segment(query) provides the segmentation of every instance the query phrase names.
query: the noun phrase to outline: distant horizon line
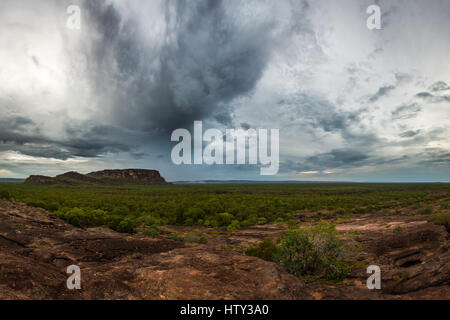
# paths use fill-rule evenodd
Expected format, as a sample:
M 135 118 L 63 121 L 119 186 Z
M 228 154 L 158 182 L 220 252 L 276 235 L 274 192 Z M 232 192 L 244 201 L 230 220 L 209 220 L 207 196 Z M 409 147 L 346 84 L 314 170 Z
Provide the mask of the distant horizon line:
M 202 184 L 235 183 L 450 183 L 450 181 L 442 181 L 420 180 L 413 181 L 409 180 L 405 181 L 391 180 L 382 180 L 378 181 L 362 180 L 263 180 L 241 179 L 204 179 L 202 180 L 171 180 L 173 181 L 165 180 L 169 183 L 180 184 Z M 21 182 L 26 180 L 28 178 L 20 178 L 0 177 L 0 182 L 14 181 Z
M 211 183 L 232 182 L 255 183 L 316 183 L 450 183 L 450 181 L 428 181 L 424 180 L 410 181 L 393 181 L 395 180 L 387 181 L 389 180 L 381 181 L 376 181 L 354 180 L 256 180 L 242 179 L 238 179 L 216 180 L 207 179 L 203 180 L 186 180 L 166 181 L 172 183 Z

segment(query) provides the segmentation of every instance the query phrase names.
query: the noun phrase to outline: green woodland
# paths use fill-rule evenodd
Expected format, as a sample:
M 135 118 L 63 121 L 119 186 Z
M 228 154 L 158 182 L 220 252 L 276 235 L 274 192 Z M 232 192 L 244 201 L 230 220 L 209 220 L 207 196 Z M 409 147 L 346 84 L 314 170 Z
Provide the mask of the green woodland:
M 378 184 L 316 183 L 226 184 L 176 185 L 172 184 L 144 186 L 140 185 L 115 186 L 95 185 L 78 186 L 58 185 L 36 185 L 21 183 L 2 183 L 0 187 L 0 198 L 24 202 L 31 206 L 44 208 L 74 225 L 82 227 L 92 227 L 106 225 L 119 232 L 134 233 L 138 226 L 179 225 L 194 226 L 227 227 L 232 230 L 264 222 L 289 222 L 297 212 L 313 212 L 318 219 L 333 217 L 377 212 L 381 210 L 396 210 L 403 214 L 432 214 L 434 210 L 431 204 L 438 202 L 448 206 L 450 184 Z

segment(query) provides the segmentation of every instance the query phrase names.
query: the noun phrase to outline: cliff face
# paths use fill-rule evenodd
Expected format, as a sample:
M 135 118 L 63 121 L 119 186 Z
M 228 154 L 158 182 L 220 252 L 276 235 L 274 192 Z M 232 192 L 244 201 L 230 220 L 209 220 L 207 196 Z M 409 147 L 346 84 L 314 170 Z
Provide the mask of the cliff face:
M 77 172 L 72 171 L 56 176 L 55 178 L 56 180 L 60 181 L 64 180 L 65 181 L 75 180 L 88 182 L 97 183 L 98 183 L 98 180 L 94 178 L 90 177 L 86 175 L 81 174 Z
M 52 184 L 81 184 L 85 183 L 102 184 L 106 184 L 110 183 L 115 184 L 125 184 L 129 183 L 144 184 L 162 184 L 166 183 L 165 179 L 160 174 L 158 170 L 134 169 L 125 169 L 121 170 L 104 170 L 90 173 L 86 175 L 75 172 L 69 172 L 53 177 L 33 175 L 26 179 L 25 183 L 41 184 L 45 185 Z
M 140 182 L 162 183 L 166 182 L 164 178 L 160 175 L 159 171 L 155 170 L 137 169 L 125 169 L 123 170 L 106 170 L 95 172 L 89 173 L 88 176 L 99 178 L 122 179 L 127 180 L 131 180 Z
M 25 181 L 26 183 L 43 184 L 55 184 L 56 182 L 54 179 L 54 178 L 46 176 L 38 175 L 30 175 Z

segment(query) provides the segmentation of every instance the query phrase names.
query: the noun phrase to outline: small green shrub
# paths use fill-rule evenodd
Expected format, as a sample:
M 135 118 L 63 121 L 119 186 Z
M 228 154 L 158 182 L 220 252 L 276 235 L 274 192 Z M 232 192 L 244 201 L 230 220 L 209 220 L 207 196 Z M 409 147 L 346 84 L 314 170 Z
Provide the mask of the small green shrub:
M 435 224 L 440 225 L 449 225 L 450 223 L 450 213 L 442 213 L 438 214 L 434 222 Z
M 428 215 L 433 213 L 433 211 L 432 207 L 428 206 L 426 207 L 421 209 L 417 211 L 418 214 L 423 215 Z
M 245 254 L 249 256 L 253 256 L 268 261 L 274 261 L 274 258 L 277 252 L 278 248 L 272 239 L 267 239 L 245 250 Z
M 275 260 L 283 266 L 289 272 L 297 276 L 313 275 L 314 276 L 323 277 L 328 280 L 342 281 L 350 271 L 350 266 L 342 260 L 344 253 L 344 248 L 337 236 L 337 232 L 334 225 L 322 223 L 307 230 L 303 229 L 287 230 L 284 238 L 280 240 L 280 247 L 276 252 Z
M 256 224 L 258 222 L 258 218 L 257 215 L 253 214 L 249 216 L 247 216 L 249 217 L 240 223 L 241 227 L 247 227 Z
M 351 266 L 347 263 L 343 261 L 336 259 L 338 260 L 335 260 L 331 263 L 327 265 L 327 268 L 325 272 L 325 279 L 335 281 L 341 281 L 345 279 L 351 271 Z
M 153 238 L 157 238 L 160 237 L 160 233 L 158 227 L 154 225 L 150 226 L 142 233 L 145 235 Z
M 199 240 L 199 243 L 204 244 L 208 243 L 208 239 L 204 236 L 201 236 Z
M 215 223 L 217 227 L 224 227 L 230 225 L 235 219 L 235 217 L 231 214 L 226 212 L 224 213 L 218 213 L 215 217 Z
M 11 195 L 10 195 L 9 191 L 5 190 L 0 190 L 0 199 L 6 200 L 10 200 L 11 199 Z
M 65 220 L 69 223 L 75 226 L 79 227 L 83 227 L 87 226 L 86 219 L 86 215 L 83 209 L 77 208 L 78 207 L 65 211 L 57 211 L 55 214 L 59 217 Z
M 121 216 L 115 215 L 108 215 L 107 219 L 106 220 L 106 225 L 110 228 L 114 230 L 118 230 L 117 229 L 123 218 Z
M 59 208 L 59 204 L 55 201 L 51 201 L 49 202 L 45 202 L 40 206 L 43 208 L 49 211 L 51 211 L 53 212 L 58 210 Z
M 44 208 L 45 210 L 46 204 L 43 200 L 31 199 L 26 199 L 25 202 L 28 205 L 32 207 L 40 208 Z
M 396 226 L 393 231 L 394 235 L 395 234 L 399 233 L 403 231 L 403 228 L 400 226 Z
M 91 226 L 99 226 L 107 224 L 107 212 L 104 211 L 99 209 L 98 209 L 91 211 Z
M 183 221 L 185 225 L 192 225 L 196 224 L 199 219 L 205 215 L 204 211 L 202 209 L 194 207 L 190 207 L 192 208 L 188 208 L 183 214 Z
M 36 200 L 26 199 L 25 201 L 27 205 L 38 208 L 42 208 L 53 212 L 58 210 L 59 208 L 59 203 L 58 203 L 55 201 Z
M 135 225 L 135 221 L 130 217 L 127 217 L 121 221 L 115 230 L 118 232 L 123 233 L 131 233 L 129 234 L 135 233 L 135 228 L 134 230 Z
M 202 235 L 202 233 L 198 232 L 190 232 L 185 236 L 184 241 L 192 243 L 203 243 L 203 244 L 208 242 L 207 238 Z
M 171 234 L 167 237 L 170 239 L 177 241 L 184 241 L 184 238 L 179 235 L 175 233 Z
M 145 215 L 142 217 L 144 222 L 147 226 L 154 226 L 161 225 L 161 218 L 151 215 L 145 216 Z
M 267 223 L 267 219 L 264 217 L 262 217 L 258 219 L 258 224 L 266 224 Z
M 116 206 L 112 209 L 111 214 L 119 216 L 124 217 L 128 216 L 130 214 L 130 210 L 127 206 L 123 205 L 118 205 L 120 206 Z
M 233 220 L 230 225 L 227 226 L 227 230 L 229 233 L 233 233 L 234 232 L 238 229 L 240 228 L 240 222 L 237 220 Z

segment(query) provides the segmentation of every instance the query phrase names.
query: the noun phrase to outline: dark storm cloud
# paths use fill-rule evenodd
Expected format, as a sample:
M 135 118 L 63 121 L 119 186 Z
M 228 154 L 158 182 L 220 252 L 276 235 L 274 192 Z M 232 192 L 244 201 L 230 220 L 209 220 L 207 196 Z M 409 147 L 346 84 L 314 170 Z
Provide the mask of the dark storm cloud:
M 413 148 L 419 145 L 421 146 L 425 146 L 433 142 L 442 141 L 446 141 L 446 133 L 447 131 L 445 127 L 439 127 L 441 128 L 430 129 L 432 130 L 413 129 L 404 131 L 399 134 L 399 137 L 404 138 L 404 139 L 389 142 L 389 146 L 394 147 L 400 147 L 404 148 L 411 147 Z M 422 157 L 419 154 L 418 158 Z
M 42 138 L 32 138 L 20 136 L 0 140 L 0 151 L 5 151 L 9 150 L 16 151 L 29 156 L 66 160 L 72 157 L 83 157 L 94 158 L 100 155 L 111 152 L 126 151 L 130 151 L 130 146 L 119 144 L 114 145 L 111 141 L 99 140 L 94 141 L 90 140 L 64 140 L 58 141 Z M 134 155 L 131 151 L 130 154 Z
M 368 101 L 372 103 L 377 101 L 381 98 L 388 95 L 390 92 L 403 85 L 410 82 L 413 78 L 414 77 L 410 74 L 401 72 L 397 72 L 393 74 L 396 80 L 396 81 L 395 85 L 386 85 L 379 88 L 377 92 L 370 97 Z
M 420 92 L 415 95 L 415 97 L 420 98 L 429 102 L 436 103 L 446 102 L 450 102 L 450 95 L 444 95 L 442 96 L 434 95 L 428 92 Z
M 245 122 L 243 123 L 241 123 L 241 128 L 245 130 L 249 130 L 251 128 L 250 124 L 249 124 Z
M 405 73 L 398 72 L 394 74 L 398 84 L 406 83 L 411 81 L 413 77 L 412 75 Z
M 429 90 L 433 92 L 443 91 L 450 90 L 450 86 L 447 85 L 446 82 L 442 81 L 439 81 L 430 86 Z
M 129 141 L 125 144 L 122 137 L 129 134 L 118 128 L 106 125 L 80 123 L 76 124 L 72 123 L 66 125 L 66 131 L 68 138 L 53 142 L 61 148 L 68 151 L 69 155 L 81 157 L 94 157 L 111 152 L 118 152 L 122 151 L 129 152 L 133 155 L 133 144 Z M 139 157 L 139 153 L 134 154 Z
M 367 154 L 359 150 L 349 149 L 343 149 L 341 150 L 333 150 L 329 153 L 325 153 L 314 156 L 307 158 L 308 162 L 316 164 L 321 168 L 334 168 L 349 167 L 361 164 L 361 163 L 369 158 Z
M 369 99 L 370 102 L 375 102 L 381 98 L 381 97 L 385 96 L 390 92 L 395 89 L 395 86 L 391 85 L 386 86 L 380 87 L 378 91 L 371 97 Z
M 0 140 L 3 144 L 5 143 L 12 142 L 20 144 L 32 142 L 40 142 L 44 140 L 39 135 L 39 131 L 35 124 L 31 119 L 21 116 L 8 116 L 0 120 Z
M 87 79 L 82 79 L 94 95 L 99 107 L 108 112 L 108 120 L 93 118 L 76 124 L 67 117 L 60 137 L 51 137 L 39 131 L 39 124 L 26 131 L 16 130 L 14 124 L 2 125 L 0 140 L 4 142 L 2 150 L 14 150 L 28 155 L 66 159 L 74 156 L 93 157 L 110 152 L 126 151 L 137 157 L 142 156 L 135 148 L 153 145 L 155 152 L 166 152 L 170 134 L 175 128 L 191 128 L 194 120 L 217 122 L 229 126 L 233 125 L 233 112 L 230 102 L 237 97 L 250 93 L 261 77 L 270 59 L 272 52 L 278 48 L 280 39 L 274 36 L 273 32 L 277 27 L 277 18 L 250 14 L 247 21 L 238 17 L 243 3 L 224 1 L 162 1 L 159 18 L 162 24 L 160 38 L 147 39 L 147 21 L 110 1 L 98 0 L 89 0 L 78 3 L 82 6 L 82 27 L 85 44 L 67 53 L 75 62 L 81 57 L 86 58 Z M 307 26 L 300 11 L 308 9 L 302 0 L 291 5 L 298 6 L 294 19 L 283 32 L 290 33 L 302 32 Z M 30 56 L 31 62 L 38 68 L 41 64 L 37 56 Z M 72 37 L 73 33 L 69 32 L 67 37 Z M 275 4 L 262 4 L 269 7 Z
M 417 93 L 416 96 L 416 97 L 420 98 L 427 99 L 434 97 L 433 95 L 428 92 L 419 92 L 421 93 Z
M 412 104 L 401 105 L 392 112 L 392 118 L 393 120 L 402 119 L 408 119 L 416 117 L 421 110 L 421 106 L 416 103 L 412 103 Z
M 447 168 L 450 164 L 450 152 L 447 151 L 449 150 L 431 149 L 426 149 L 422 155 L 422 160 L 418 163 L 420 164 L 430 166 L 428 165 L 443 166 L 447 166 Z
M 411 154 L 407 154 L 401 155 L 381 153 L 374 151 L 378 149 L 380 140 L 376 139 L 365 144 L 360 144 L 359 148 L 352 147 L 337 149 L 307 157 L 302 160 L 297 161 L 289 159 L 280 162 L 280 172 L 285 173 L 291 172 L 316 171 L 320 171 L 338 169 L 344 170 L 358 168 L 365 166 L 374 167 L 386 165 L 400 165 L 404 166 L 425 165 L 440 165 L 444 166 L 450 164 L 450 155 L 447 150 L 436 148 L 424 148 Z M 416 130 L 409 130 L 398 134 L 402 138 L 410 138 L 399 141 L 386 142 L 382 140 L 382 145 L 394 147 L 415 147 L 418 145 L 426 146 L 429 142 L 446 141 L 446 128 L 443 127 L 424 132 L 420 129 Z
M 69 158 L 71 154 L 68 150 L 64 150 L 59 142 L 54 141 L 42 135 L 37 128 L 34 122 L 29 119 L 22 117 L 10 117 L 7 119 L 0 121 L 0 151 L 15 151 L 25 155 L 32 156 L 52 158 L 65 159 Z
M 410 74 L 401 72 L 397 72 L 393 74 L 396 80 L 396 81 L 395 85 L 386 85 L 379 88 L 378 91 L 369 98 L 369 102 L 373 102 L 372 103 L 377 101 L 381 98 L 388 95 L 390 92 L 403 85 L 410 82 L 413 78 L 414 77 Z
M 314 170 L 319 170 L 336 169 L 357 167 L 371 163 L 372 158 L 366 153 L 360 150 L 348 148 L 349 149 L 336 149 L 326 153 L 323 153 L 311 156 L 302 161 L 295 161 L 289 160 L 283 161 L 280 165 L 280 171 L 283 172 L 295 171 L 300 172 Z
M 27 126 L 34 125 L 34 122 L 30 119 L 23 116 L 18 115 L 16 116 L 10 116 L 0 120 L 0 128 L 5 129 L 20 130 Z
M 111 152 L 125 151 L 130 152 L 133 156 L 134 147 L 130 136 L 127 143 L 123 143 L 123 137 L 130 135 L 121 129 L 107 125 L 101 125 L 94 122 L 78 122 L 73 120 L 65 119 L 63 125 L 63 131 L 56 137 L 44 133 L 41 124 L 23 115 L 7 115 L 0 119 L 0 151 L 15 151 L 30 156 L 49 158 L 53 158 L 65 160 L 72 157 L 94 157 Z
M 336 105 L 325 99 L 307 94 L 300 94 L 291 99 L 281 100 L 278 104 L 286 109 L 286 113 L 291 121 L 295 123 L 299 123 L 306 128 L 310 128 L 311 133 L 317 136 L 321 135 L 320 130 L 329 133 L 335 133 L 340 134 L 345 141 L 355 146 L 362 145 L 370 145 L 378 141 L 378 139 L 375 133 L 361 130 L 361 121 L 366 115 L 369 109 L 363 108 L 353 111 L 349 111 L 339 110 Z
M 410 131 L 406 131 L 400 134 L 399 136 L 403 138 L 409 138 L 413 137 L 417 135 L 421 132 L 421 130 L 417 130 L 413 131 L 414 130 L 408 130 Z
M 320 171 L 337 169 L 342 170 L 350 170 L 356 168 L 360 168 L 364 166 L 375 167 L 386 165 L 400 165 L 404 166 L 427 165 L 431 165 L 444 166 L 450 164 L 450 154 L 446 150 L 426 148 L 412 155 L 402 155 L 398 156 L 380 155 L 371 154 L 369 151 L 365 152 L 358 149 L 339 149 L 309 157 L 301 161 L 286 160 L 280 163 L 280 172 L 289 172 Z
M 92 0 L 86 3 L 92 25 L 102 37 L 95 41 L 92 59 L 92 74 L 98 89 L 110 92 L 117 85 L 117 91 L 122 93 L 116 97 L 115 115 L 124 126 L 166 136 L 173 129 L 192 126 L 193 120 L 211 119 L 227 125 L 232 123 L 232 112 L 229 102 L 235 98 L 251 91 L 259 80 L 269 60 L 270 55 L 276 44 L 270 33 L 274 26 L 271 20 L 245 24 L 235 19 L 233 12 L 238 12 L 238 3 L 222 1 L 164 1 L 166 30 L 162 47 L 146 47 L 139 35 L 138 21 L 126 19 L 115 6 L 104 1 Z M 112 64 L 117 65 L 118 70 L 111 69 Z
M 4 119 L 0 120 L 0 151 L 6 151 L 8 150 L 17 151 L 25 155 L 38 157 L 53 158 L 65 160 L 71 157 L 77 156 L 82 157 L 93 157 L 110 152 L 129 151 L 132 153 L 132 147 L 128 145 L 120 143 L 115 137 L 123 135 L 120 129 L 104 126 L 95 125 L 87 126 L 85 123 L 78 126 L 73 123 L 66 124 L 65 129 L 68 137 L 56 139 L 45 136 L 41 133 L 37 124 L 31 120 L 22 116 L 11 116 Z

